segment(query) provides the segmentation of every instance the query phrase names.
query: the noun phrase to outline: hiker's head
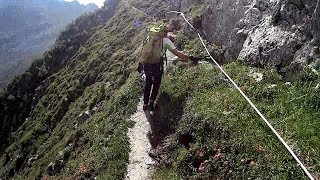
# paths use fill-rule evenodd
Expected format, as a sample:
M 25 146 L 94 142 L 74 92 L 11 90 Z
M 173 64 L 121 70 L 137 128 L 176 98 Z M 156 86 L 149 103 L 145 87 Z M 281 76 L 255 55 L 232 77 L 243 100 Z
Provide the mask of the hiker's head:
M 170 33 L 171 31 L 171 27 L 167 25 L 165 25 L 163 31 L 163 37 L 166 37 L 169 31 Z
M 161 25 L 159 28 L 159 33 L 160 31 L 159 36 L 162 37 L 166 37 L 168 32 L 170 32 L 170 27 L 168 25 L 164 24 L 165 25 Z
M 181 27 L 180 21 L 178 20 L 173 19 L 173 20 L 170 21 L 168 25 L 168 26 L 170 30 L 169 32 L 178 31 Z
M 162 22 L 166 30 L 166 33 L 171 32 L 172 32 L 179 29 L 180 28 L 180 24 L 178 20 L 170 20 L 170 21 L 167 19 L 163 19 Z

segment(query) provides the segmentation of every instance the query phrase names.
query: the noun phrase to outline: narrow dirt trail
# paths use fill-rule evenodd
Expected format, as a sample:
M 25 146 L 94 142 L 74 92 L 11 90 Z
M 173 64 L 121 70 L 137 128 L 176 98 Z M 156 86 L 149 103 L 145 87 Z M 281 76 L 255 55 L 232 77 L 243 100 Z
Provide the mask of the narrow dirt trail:
M 151 147 L 149 140 L 147 136 L 150 129 L 150 124 L 148 120 L 147 116 L 142 107 L 143 102 L 141 98 L 137 108 L 137 112 L 131 116 L 131 120 L 135 122 L 134 128 L 129 129 L 128 134 L 129 139 L 130 137 L 130 145 L 131 151 L 129 155 L 129 161 L 126 180 L 144 180 L 151 179 L 150 166 L 152 164 L 152 160 L 148 153 Z
M 166 127 L 162 127 L 164 123 L 156 122 L 152 122 L 150 113 L 143 111 L 143 99 L 140 97 L 140 101 L 137 107 L 136 113 L 131 116 L 130 120 L 135 122 L 134 128 L 130 128 L 127 134 L 130 139 L 130 147 L 131 151 L 129 155 L 129 164 L 128 164 L 126 180 L 151 180 L 151 174 L 152 166 L 154 163 L 153 159 L 150 157 L 148 152 L 153 148 L 154 148 L 165 138 L 161 136 L 161 132 L 167 130 Z M 168 63 L 165 67 L 165 72 L 167 68 L 176 57 L 176 56 L 171 53 L 167 51 L 166 54 Z M 152 142 L 152 147 L 150 142 L 150 141 Z

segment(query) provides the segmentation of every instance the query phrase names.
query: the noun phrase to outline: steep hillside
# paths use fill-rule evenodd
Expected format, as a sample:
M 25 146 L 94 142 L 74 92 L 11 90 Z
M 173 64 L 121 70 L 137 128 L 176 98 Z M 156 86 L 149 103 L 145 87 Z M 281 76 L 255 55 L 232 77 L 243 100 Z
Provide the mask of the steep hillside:
M 55 0 L 39 0 L 35 1 L 23 0 L 12 0 L 8 1 L 0 1 L 0 20 L 1 24 L 0 29 L 0 89 L 4 88 L 8 81 L 13 79 L 15 75 L 21 74 L 31 65 L 32 61 L 35 57 L 40 57 L 49 47 L 53 45 L 60 32 L 65 29 L 66 25 L 72 22 L 77 17 L 84 13 L 92 12 L 98 8 L 95 4 L 90 4 L 86 6 L 82 5 L 77 2 L 67 2 Z
M 294 150 L 313 175 L 318 176 L 320 172 L 319 115 L 319 89 L 320 79 L 316 69 L 305 66 L 289 78 L 279 75 L 280 68 L 273 64 L 257 64 L 254 60 L 244 59 L 227 63 L 225 56 L 228 48 L 214 41 L 220 38 L 223 43 L 226 34 L 211 38 L 213 30 L 220 28 L 219 33 L 227 33 L 235 27 L 226 27 L 236 23 L 253 1 L 181 0 L 107 0 L 104 7 L 94 13 L 79 18 L 64 31 L 60 35 L 53 48 L 45 53 L 44 57 L 35 61 L 27 72 L 15 78 L 0 97 L 1 136 L 0 161 L 0 178 L 9 179 L 124 179 L 130 150 L 127 134 L 128 128 L 134 125 L 128 120 L 136 109 L 141 88 L 139 74 L 135 72 L 137 63 L 135 58 L 136 50 L 144 38 L 144 29 L 153 19 L 159 21 L 165 18 L 177 20 L 182 28 L 177 34 L 175 44 L 182 50 L 194 55 L 206 55 L 198 38 L 178 16 L 165 13 L 171 10 L 183 11 L 200 33 L 204 36 L 212 54 L 224 63 L 224 67 L 248 95 L 257 105 Z M 156 161 L 154 179 L 294 179 L 306 179 L 304 173 L 291 156 L 230 83 L 208 62 L 195 66 L 190 63 L 174 62 L 168 66 L 151 124 L 150 140 L 153 147 L 150 154 Z M 220 12 L 224 20 L 218 21 L 209 28 L 209 17 L 216 17 L 215 12 Z M 228 14 L 233 16 L 236 11 L 239 16 L 231 18 L 232 22 L 225 21 Z M 210 13 L 208 7 L 221 7 Z M 309 11 L 316 11 L 315 2 Z M 288 1 L 277 2 L 285 6 Z M 261 67 L 249 67 L 249 64 Z M 269 7 L 274 6 L 270 0 Z
M 151 154 L 159 165 L 158 172 L 154 175 L 154 179 L 217 179 L 215 178 L 228 179 L 307 179 L 302 170 L 288 152 L 271 131 L 235 88 L 208 63 L 191 68 L 184 68 L 180 65 L 171 67 L 170 71 L 165 77 L 158 103 L 158 108 L 152 128 L 154 134 L 161 134 L 157 148 Z M 319 178 L 320 168 L 320 149 L 318 129 L 320 128 L 319 117 L 319 88 L 320 80 L 319 76 L 309 71 L 301 72 L 292 82 L 287 82 L 272 69 L 260 69 L 248 67 L 238 62 L 229 64 L 224 67 L 228 72 L 261 110 L 295 151 L 303 162 L 314 175 Z
M 14 177 L 20 179 L 24 177 L 39 178 L 48 175 L 52 176 L 75 177 L 99 175 L 107 177 L 123 177 L 126 170 L 125 165 L 129 151 L 126 134 L 127 123 L 125 119 L 133 113 L 137 100 L 138 87 L 135 75 L 129 76 L 133 70 L 131 66 L 134 62 L 132 54 L 135 50 L 134 46 L 140 43 L 141 37 L 137 36 L 140 32 L 134 25 L 142 15 L 137 12 L 130 12 L 130 7 L 123 3 L 118 6 L 118 1 L 110 1 L 108 5 L 95 13 L 79 19 L 64 32 L 60 36 L 53 49 L 47 52 L 44 59 L 37 60 L 28 71 L 9 85 L 8 90 L 2 100 L 2 129 L 4 137 L 16 129 L 23 124 L 10 138 L 8 146 L 1 143 L 5 150 L 1 154 L 1 177 L 7 178 Z M 127 48 L 121 48 L 125 43 Z M 113 172 L 115 168 L 120 170 Z M 127 43 L 129 39 L 131 43 Z

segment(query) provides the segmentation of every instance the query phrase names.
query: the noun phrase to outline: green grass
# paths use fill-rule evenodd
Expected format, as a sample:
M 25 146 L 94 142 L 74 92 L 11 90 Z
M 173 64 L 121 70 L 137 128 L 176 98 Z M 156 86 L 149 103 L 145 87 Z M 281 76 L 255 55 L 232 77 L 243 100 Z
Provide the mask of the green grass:
M 33 178 L 46 176 L 46 169 L 48 164 L 52 162 L 58 164 L 62 160 L 64 161 L 60 170 L 58 170 L 52 178 L 61 179 L 86 176 L 95 177 L 99 179 L 122 179 L 126 172 L 126 164 L 128 159 L 129 145 L 128 138 L 126 135 L 128 127 L 130 124 L 129 119 L 136 109 L 138 101 L 138 94 L 140 86 L 138 81 L 137 74 L 132 74 L 124 85 L 107 101 L 103 101 L 98 112 L 91 117 L 83 124 L 78 124 L 77 123 L 77 118 L 79 110 L 88 108 L 92 98 L 95 99 L 95 94 L 100 89 L 103 84 L 98 83 L 94 86 L 88 87 L 83 96 L 76 101 L 48 139 L 46 139 L 45 143 L 39 147 L 38 155 L 39 159 L 28 174 L 16 176 L 17 179 L 23 179 L 23 177 Z M 60 157 L 62 152 L 68 155 Z M 81 171 L 81 165 L 85 170 Z M 78 128 L 74 127 L 76 123 Z
M 92 117 L 90 121 L 80 128 L 84 135 L 80 138 L 86 139 L 87 141 L 86 145 L 77 152 L 73 153 L 75 157 L 66 164 L 66 171 L 62 177 L 69 177 L 77 171 L 80 163 L 84 163 L 91 170 L 96 174 L 98 179 L 122 179 L 126 171 L 126 164 L 128 159 L 129 145 L 128 139 L 126 135 L 129 122 L 130 115 L 134 113 L 138 100 L 137 96 L 139 87 L 137 79 L 137 76 L 132 76 L 124 86 L 112 97 L 108 103 L 103 105 L 103 109 L 98 113 Z
M 167 153 L 171 160 L 170 168 L 158 170 L 155 176 L 159 180 L 166 171 L 174 177 L 179 177 L 195 179 L 202 178 L 218 178 L 245 179 L 249 178 L 280 179 L 307 179 L 303 172 L 284 147 L 267 126 L 235 88 L 221 77 L 224 77 L 209 65 L 201 65 L 190 68 L 173 67 L 165 77 L 161 92 L 169 97 L 170 101 L 177 99 L 184 98 L 186 102 L 183 108 L 183 114 L 175 128 L 176 132 L 170 136 L 171 148 L 168 148 Z M 236 62 L 223 66 L 226 70 L 265 115 L 271 123 L 293 148 L 301 159 L 313 173 L 320 173 L 320 150 L 320 135 L 316 129 L 320 129 L 319 102 L 319 90 L 313 88 L 319 83 L 319 77 L 308 71 L 302 72 L 288 86 L 276 72 L 271 69 L 266 70 L 251 68 Z M 263 73 L 264 77 L 261 82 L 257 82 L 249 75 L 252 70 Z M 192 137 L 189 141 L 190 147 L 186 148 L 182 145 L 181 140 L 186 134 Z M 213 157 L 218 153 L 221 149 L 221 156 L 218 160 Z M 256 166 L 250 167 L 250 161 L 254 161 Z M 205 168 L 200 171 L 201 162 Z M 263 148 L 263 152 L 258 151 L 259 147 Z M 169 102 L 161 102 L 163 106 Z M 269 86 L 276 83 L 276 87 Z
M 31 179 L 45 177 L 58 178 L 72 178 L 80 176 L 97 177 L 101 179 L 119 179 L 125 175 L 129 148 L 126 135 L 127 127 L 131 124 L 127 120 L 134 111 L 138 102 L 138 92 L 140 87 L 137 80 L 137 74 L 133 72 L 136 63 L 134 56 L 135 46 L 141 42 L 141 32 L 137 29 L 132 29 L 135 22 L 143 15 L 133 11 L 128 11 L 128 7 L 121 5 L 113 18 L 101 26 L 97 27 L 88 40 L 71 59 L 68 65 L 53 75 L 49 86 L 39 101 L 33 108 L 28 119 L 12 137 L 10 146 L 6 148 L 1 156 L 0 167 L 0 176 L 8 178 L 23 179 L 27 178 Z M 78 123 L 79 115 L 97 105 L 100 109 L 82 125 Z M 55 164 L 55 173 L 48 173 L 47 167 L 51 162 Z M 48 67 L 56 54 L 47 53 L 47 62 Z M 33 164 L 28 165 L 28 159 L 37 156 Z M 16 165 L 18 161 L 22 161 L 22 165 L 18 170 Z M 20 154 L 22 158 L 18 158 Z

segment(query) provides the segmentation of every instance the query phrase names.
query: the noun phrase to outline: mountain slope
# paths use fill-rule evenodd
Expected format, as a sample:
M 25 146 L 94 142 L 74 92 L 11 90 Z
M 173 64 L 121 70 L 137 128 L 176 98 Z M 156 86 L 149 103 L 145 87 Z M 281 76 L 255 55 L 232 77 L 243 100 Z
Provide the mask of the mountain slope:
M 128 149 L 125 130 L 126 125 L 124 121 L 125 115 L 129 117 L 134 110 L 135 105 L 138 101 L 133 87 L 138 87 L 134 78 L 126 83 L 126 80 L 131 72 L 130 67 L 132 60 L 130 56 L 135 48 L 120 49 L 121 45 L 127 42 L 127 39 L 132 37 L 131 46 L 138 44 L 139 38 L 131 35 L 140 33 L 137 29 L 132 28 L 138 15 L 130 16 L 127 6 L 118 6 L 118 1 L 112 1 L 108 9 L 102 9 L 95 14 L 79 20 L 60 36 L 60 40 L 65 36 L 72 39 L 70 35 L 75 36 L 74 41 L 81 40 L 83 32 L 87 31 L 88 38 L 82 45 L 77 47 L 78 52 L 68 61 L 66 66 L 47 80 L 51 80 L 48 86 L 41 89 L 42 93 L 31 108 L 30 115 L 21 115 L 29 118 L 11 139 L 10 144 L 2 156 L 1 177 L 40 177 L 46 175 L 59 175 L 60 171 L 64 166 L 60 164 L 60 158 L 57 152 L 64 149 L 70 149 L 75 150 L 75 154 L 71 153 L 70 162 L 64 158 L 63 162 L 70 171 L 65 172 L 61 176 L 77 176 L 76 172 L 79 168 L 79 163 L 95 166 L 93 173 L 116 178 L 124 175 Z M 67 47 L 57 41 L 55 49 L 48 53 L 46 59 L 40 61 L 40 70 L 47 65 L 48 69 L 43 70 L 50 72 L 46 76 L 58 71 L 61 64 L 54 61 L 60 54 L 61 48 Z M 113 172 L 106 170 L 104 161 L 111 163 L 115 152 L 123 157 L 123 162 L 114 165 L 121 167 L 122 172 Z M 94 107 L 98 108 L 96 113 L 88 123 L 81 126 L 82 121 L 78 119 L 78 115 L 88 110 L 92 112 Z M 96 158 L 101 157 L 101 163 L 95 160 L 91 162 L 89 157 Z M 28 165 L 28 160 L 36 158 L 35 164 Z M 16 83 L 20 84 L 28 81 L 17 78 Z M 109 150 L 95 146 L 101 143 L 102 146 L 110 147 Z M 50 162 L 54 163 L 54 171 L 50 170 L 51 166 L 47 167 Z M 72 31 L 83 26 L 83 30 L 78 33 Z M 131 28 L 120 28 L 130 24 Z M 117 14 L 113 17 L 115 8 L 117 8 Z M 119 16 L 127 21 L 119 21 Z M 107 123 L 111 129 L 105 129 Z M 120 125 L 121 129 L 112 129 Z M 80 146 L 78 141 L 85 143 Z M 19 103 L 18 98 L 13 103 Z M 104 160 L 103 156 L 111 158 Z M 80 148 L 87 145 L 89 148 Z M 96 166 L 90 163 L 97 163 Z M 131 95 L 127 93 L 133 91 Z M 120 148 L 123 152 L 118 152 Z M 81 158 L 85 158 L 82 163 Z M 76 123 L 79 127 L 75 128 Z M 17 157 L 10 160 L 13 156 Z M 29 74 L 38 74 L 32 72 Z M 73 146 L 69 147 L 71 142 Z M 115 143 L 114 145 L 108 143 Z
M 8 81 L 13 79 L 14 76 L 22 73 L 29 67 L 35 57 L 40 57 L 49 47 L 53 45 L 60 32 L 65 29 L 66 25 L 72 22 L 77 17 L 84 13 L 94 12 L 98 7 L 93 4 L 90 4 L 86 6 L 82 5 L 77 2 L 68 3 L 68 2 L 54 0 L 32 1 L 21 0 L 19 1 L 13 0 L 15 1 L 6 1 L 0 2 L 0 20 L 2 23 L 0 30 L 0 88 L 4 88 Z
M 145 26 L 150 23 L 152 17 L 163 19 L 168 10 L 182 10 L 187 12 L 187 17 L 197 24 L 201 33 L 205 34 L 211 32 L 201 29 L 200 18 L 204 1 L 122 0 L 108 0 L 101 9 L 92 14 L 79 18 L 60 35 L 53 48 L 45 53 L 44 58 L 36 60 L 28 71 L 14 80 L 0 97 L 1 141 L 0 176 L 4 179 L 39 179 L 43 178 L 62 179 L 124 179 L 130 149 L 126 130 L 133 125 L 129 119 L 136 109 L 140 90 L 139 76 L 135 71 L 137 63 L 135 57 L 137 50 L 143 39 Z M 151 154 L 158 163 L 154 178 L 163 179 L 179 179 L 224 178 L 236 179 L 253 178 L 291 178 L 305 179 L 303 172 L 284 148 L 232 86 L 209 64 L 193 66 L 189 63 L 174 62 L 168 68 L 163 80 L 163 84 L 151 128 L 150 140 L 155 149 Z M 240 86 L 257 104 L 294 149 L 313 174 L 319 174 L 319 135 L 316 130 L 320 128 L 319 121 L 319 80 L 317 73 L 307 68 L 299 74 L 292 76 L 291 84 L 278 74 L 275 67 L 268 67 L 264 69 L 249 67 L 241 61 L 223 65 Z M 203 49 L 196 35 L 189 30 L 185 24 L 181 23 L 182 29 L 177 35 L 175 44 L 187 52 L 203 56 Z M 218 54 L 220 50 L 217 45 L 206 42 L 213 53 Z M 264 76 L 262 81 L 255 81 L 256 72 Z M 173 15 L 167 18 L 180 19 Z

